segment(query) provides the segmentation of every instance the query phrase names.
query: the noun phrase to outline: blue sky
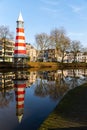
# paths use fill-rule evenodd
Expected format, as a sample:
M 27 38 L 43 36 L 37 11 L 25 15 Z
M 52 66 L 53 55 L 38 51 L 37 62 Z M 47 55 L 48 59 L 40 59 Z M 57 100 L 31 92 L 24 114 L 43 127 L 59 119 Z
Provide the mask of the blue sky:
M 87 0 L 0 0 L 0 25 L 5 25 L 9 26 L 10 30 L 14 32 L 14 36 L 15 36 L 16 28 L 16 21 L 18 17 L 20 11 L 21 11 L 24 21 L 25 34 L 26 42 L 30 42 L 32 44 L 36 43 L 35 42 L 35 35 L 44 32 L 50 34 L 50 31 L 56 28 L 64 27 L 68 36 L 69 36 L 71 40 L 79 40 L 85 48 L 86 46 L 87 48 Z

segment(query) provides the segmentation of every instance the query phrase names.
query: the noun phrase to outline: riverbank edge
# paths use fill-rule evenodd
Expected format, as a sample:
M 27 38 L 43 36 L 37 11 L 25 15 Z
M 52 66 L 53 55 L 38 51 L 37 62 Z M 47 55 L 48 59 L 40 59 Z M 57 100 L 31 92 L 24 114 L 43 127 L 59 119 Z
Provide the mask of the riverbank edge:
M 21 64 L 17 66 L 15 65 L 11 62 L 0 62 L 0 68 L 3 68 L 1 69 L 6 68 L 14 68 L 12 69 L 17 68 L 29 68 L 27 69 L 32 68 L 50 68 L 63 69 L 68 69 L 71 68 L 69 69 L 73 68 L 71 69 L 76 68 L 87 68 L 87 63 L 77 63 L 79 62 L 73 63 L 64 63 L 50 62 L 27 62 L 27 63 L 23 65 Z

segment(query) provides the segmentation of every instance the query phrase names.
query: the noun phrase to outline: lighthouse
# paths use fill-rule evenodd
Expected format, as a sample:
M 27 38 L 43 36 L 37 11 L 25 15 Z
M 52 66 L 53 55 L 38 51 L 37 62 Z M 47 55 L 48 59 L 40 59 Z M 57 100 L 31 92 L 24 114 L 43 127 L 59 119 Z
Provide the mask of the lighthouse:
M 21 13 L 21 11 L 17 20 L 16 36 L 15 42 L 14 53 L 14 63 L 17 67 L 18 65 L 21 66 L 19 65 L 23 66 L 26 61 L 27 56 L 26 53 L 26 45 L 25 41 L 24 28 L 24 21 Z

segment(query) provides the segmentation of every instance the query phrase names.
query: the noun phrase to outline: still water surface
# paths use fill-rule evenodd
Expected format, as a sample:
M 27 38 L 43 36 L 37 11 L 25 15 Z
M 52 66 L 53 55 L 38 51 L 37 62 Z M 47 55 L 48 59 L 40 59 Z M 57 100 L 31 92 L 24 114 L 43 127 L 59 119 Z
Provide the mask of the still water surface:
M 58 70 L 54 71 L 22 71 L 4 72 L 0 72 L 0 130 L 38 130 L 41 124 L 52 111 L 55 107 L 61 100 L 63 97 L 69 90 L 74 88 L 86 82 L 87 80 L 87 70 Z

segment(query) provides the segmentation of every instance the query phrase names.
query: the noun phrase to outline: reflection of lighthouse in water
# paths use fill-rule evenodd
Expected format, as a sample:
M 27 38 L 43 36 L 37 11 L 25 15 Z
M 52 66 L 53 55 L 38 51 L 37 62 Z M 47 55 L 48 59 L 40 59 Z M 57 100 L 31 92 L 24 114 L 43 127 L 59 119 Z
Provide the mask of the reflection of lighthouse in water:
M 14 83 L 15 90 L 16 102 L 16 114 L 18 118 L 19 124 L 21 121 L 23 116 L 24 108 L 24 99 L 26 84 L 26 80 L 15 80 Z

